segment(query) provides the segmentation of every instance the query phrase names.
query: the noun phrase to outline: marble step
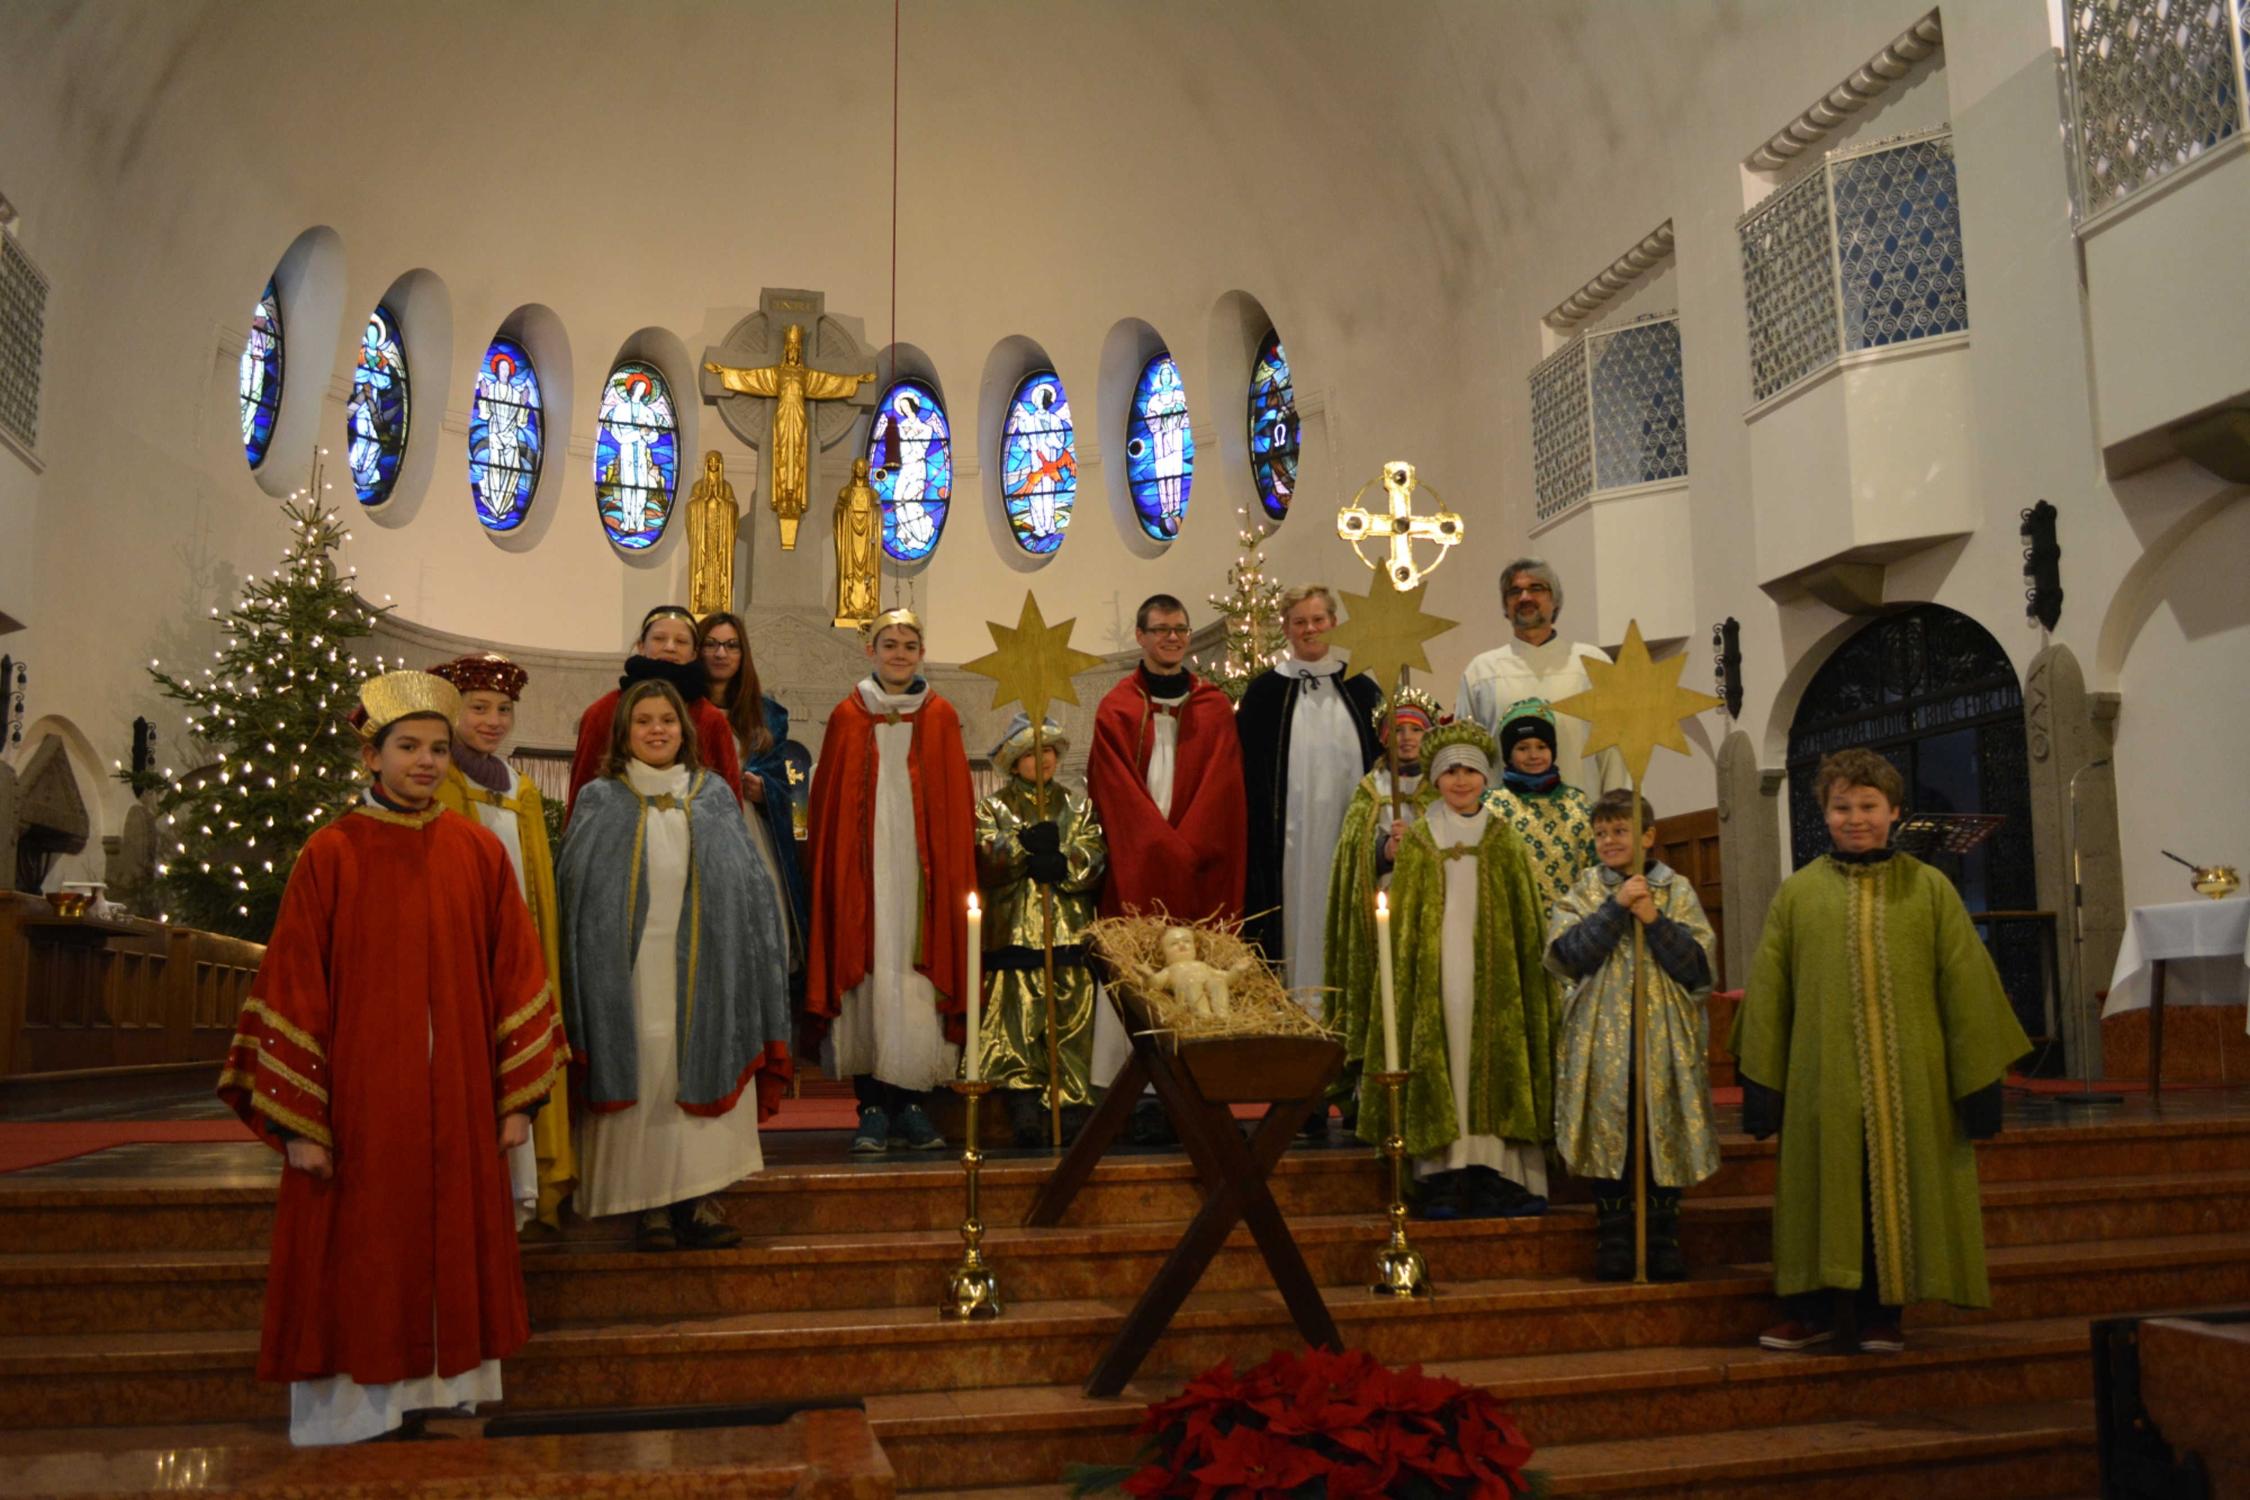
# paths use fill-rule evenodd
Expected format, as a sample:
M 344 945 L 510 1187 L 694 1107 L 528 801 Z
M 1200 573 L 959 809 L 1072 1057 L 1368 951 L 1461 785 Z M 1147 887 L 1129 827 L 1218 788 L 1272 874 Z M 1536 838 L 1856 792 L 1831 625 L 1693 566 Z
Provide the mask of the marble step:
M 1987 1404 L 2072 1400 L 2090 1395 L 2087 1322 L 2066 1318 L 1917 1331 L 1906 1354 L 1886 1356 L 1828 1353 L 1775 1354 L 1748 1343 L 1531 1355 L 1437 1363 L 1424 1368 L 1493 1392 L 1540 1448 L 1599 1442 L 1624 1436 L 1678 1435 L 1966 1410 Z M 868 1417 L 903 1487 L 1033 1484 L 1058 1478 L 1069 1462 L 1130 1463 L 1140 1444 L 1135 1432 L 1147 1403 L 1175 1393 L 1170 1383 L 1141 1381 L 1115 1400 L 1089 1400 L 1073 1385 L 902 1394 L 869 1398 Z
M 20 1253 L 258 1249 L 270 1238 L 276 1161 L 266 1148 L 245 1144 L 239 1169 L 221 1179 L 183 1183 L 158 1177 L 79 1180 L 20 1174 L 0 1175 L 0 1244 Z M 739 1227 L 759 1236 L 946 1231 L 958 1226 L 962 1205 L 961 1171 L 949 1156 L 844 1160 L 838 1160 L 776 1166 L 727 1190 L 728 1214 Z M 1977 1149 L 1981 1179 L 1988 1184 L 2107 1177 L 2250 1171 L 2250 1120 L 2226 1118 L 2136 1119 L 2016 1128 Z M 1200 1200 L 1192 1169 L 1178 1153 L 1119 1154 L 1103 1164 L 1070 1212 L 1076 1226 L 1178 1223 L 1193 1213 Z M 1275 1171 L 1276 1200 L 1289 1217 L 1352 1214 L 1379 1200 L 1386 1182 L 1375 1154 L 1338 1136 L 1330 1146 L 1292 1150 Z M 1046 1154 L 995 1154 L 983 1173 L 987 1223 L 1018 1224 L 1055 1161 Z M 1690 1195 L 1693 1200 L 1765 1195 L 1773 1190 L 1775 1143 L 1722 1136 L 1722 1170 Z M 611 1239 L 616 1230 L 599 1224 L 574 1226 L 567 1241 Z M 1557 1202 L 1585 1201 L 1582 1185 L 1560 1181 Z
M 960 1238 L 949 1230 L 888 1235 L 822 1234 L 755 1238 L 730 1251 L 644 1255 L 616 1236 L 529 1245 L 522 1258 L 535 1327 L 562 1320 L 684 1318 L 756 1312 L 923 1306 L 959 1258 Z M 0 1254 L 0 1329 L 47 1334 L 248 1329 L 260 1323 L 265 1271 L 263 1249 Z M 1996 1247 L 2250 1231 L 2250 1170 L 2201 1176 L 2086 1178 L 2060 1183 L 2000 1182 L 1983 1188 L 1987 1244 Z M 1015 1301 L 1044 1301 L 1138 1292 L 1177 1240 L 1177 1225 L 1073 1226 L 1056 1230 L 994 1229 L 986 1245 Z M 1440 1282 L 1591 1273 L 1593 1246 L 1590 1210 L 1566 1205 L 1537 1220 L 1416 1225 L 1414 1233 Z M 1684 1246 L 1696 1266 L 1756 1262 L 1769 1253 L 1770 1198 L 1697 1197 L 1683 1216 Z M 1370 1207 L 1359 1214 L 1300 1216 L 1291 1225 L 1318 1282 L 1341 1287 L 1364 1275 L 1383 1230 Z M 1263 1288 L 1269 1277 L 1246 1233 L 1239 1230 L 1201 1284 L 1211 1290 Z
M 835 1397 L 1080 1381 L 1121 1323 L 1131 1295 L 1104 1298 L 1012 1303 L 1005 1318 L 962 1327 L 921 1308 L 766 1313 L 660 1322 L 586 1323 L 542 1328 L 508 1368 L 509 1401 L 525 1410 Z M 1713 1267 L 1689 1282 L 1667 1286 L 1605 1286 L 1551 1276 L 1445 1283 L 1438 1298 L 1405 1307 L 1375 1301 L 1354 1285 L 1327 1292 L 1345 1343 L 1392 1363 L 1747 1341 L 1775 1315 L 1767 1267 Z M 254 1380 L 256 1333 L 245 1331 L 0 1336 L 0 1427 L 255 1420 L 277 1414 L 283 1394 Z M 1996 1249 L 1990 1256 L 1995 1308 L 1980 1314 L 1937 1309 L 1912 1323 L 1918 1328 L 2250 1300 L 2250 1235 L 2236 1233 Z M 1197 1291 L 1144 1365 L 1149 1379 L 1183 1378 L 1225 1359 L 1254 1361 L 1297 1338 L 1275 1291 Z
M 1670 1436 L 1545 1447 L 1533 1454 L 1532 1466 L 1547 1471 L 1553 1496 L 1633 1496 L 1638 1500 L 1865 1500 L 1909 1495 L 1918 1500 L 2038 1500 L 2089 1493 L 2098 1482 L 2092 1401 L 2074 1400 L 1831 1421 L 1725 1433 Z M 1071 1490 L 1058 1483 L 965 1488 L 950 1485 L 900 1491 L 919 1500 L 1062 1500 Z
M 12 1451 L 0 1465 L 0 1500 L 153 1500 L 186 1492 L 211 1500 L 297 1500 L 483 1500 L 504 1495 L 561 1500 L 758 1500 L 762 1497 L 827 1497 L 831 1500 L 878 1500 L 895 1492 L 895 1479 L 860 1410 L 804 1412 L 779 1425 L 622 1434 L 589 1434 L 492 1440 L 451 1432 L 449 1441 L 367 1444 L 331 1449 L 292 1449 L 281 1428 L 251 1434 L 229 1431 L 178 1434 L 160 1446 L 112 1446 L 43 1453 Z

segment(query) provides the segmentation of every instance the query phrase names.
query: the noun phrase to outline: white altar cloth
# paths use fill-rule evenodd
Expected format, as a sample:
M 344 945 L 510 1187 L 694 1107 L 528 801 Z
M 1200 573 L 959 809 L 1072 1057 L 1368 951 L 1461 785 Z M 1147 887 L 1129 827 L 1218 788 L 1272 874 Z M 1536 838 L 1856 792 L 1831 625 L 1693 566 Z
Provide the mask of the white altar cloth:
M 2138 907 L 2131 912 L 2102 1014 L 2106 1017 L 2149 1006 L 2153 964 L 2166 962 L 2165 1006 L 2239 1004 L 2250 998 L 2250 898 L 2237 897 L 2218 901 L 2205 899 Z

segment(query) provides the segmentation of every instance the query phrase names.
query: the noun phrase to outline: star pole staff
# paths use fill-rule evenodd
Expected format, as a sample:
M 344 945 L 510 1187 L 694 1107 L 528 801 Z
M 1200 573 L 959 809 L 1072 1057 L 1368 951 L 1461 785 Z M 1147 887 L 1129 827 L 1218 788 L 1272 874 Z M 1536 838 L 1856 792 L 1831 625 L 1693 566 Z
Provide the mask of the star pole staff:
M 1641 787 L 1652 752 L 1658 745 L 1685 755 L 1690 751 L 1680 727 L 1682 719 L 1720 705 L 1718 698 L 1678 686 L 1684 655 L 1653 661 L 1636 621 L 1631 621 L 1616 662 L 1587 658 L 1586 669 L 1595 686 L 1552 705 L 1558 711 L 1590 723 L 1584 750 L 1587 757 L 1614 746 L 1623 760 L 1632 784 L 1630 876 L 1642 875 L 1645 865 L 1641 842 Z M 1646 928 L 1634 917 L 1634 951 L 1629 1076 L 1635 1224 L 1635 1283 L 1647 1282 L 1648 1115 Z
M 1046 821 L 1047 785 L 1042 777 L 1044 748 L 1043 727 L 1051 700 L 1079 704 L 1071 678 L 1078 672 L 1101 666 L 1101 658 L 1069 646 L 1075 618 L 1048 627 L 1033 593 L 1027 590 L 1017 623 L 1013 628 L 991 620 L 987 625 L 996 650 L 964 664 L 964 669 L 995 680 L 994 709 L 1013 701 L 1021 705 L 1033 728 L 1035 811 L 1041 821 Z M 1051 1141 L 1061 1146 L 1059 1036 L 1055 1005 L 1053 892 L 1045 883 L 1038 883 L 1042 905 L 1043 965 L 1048 1059 Z

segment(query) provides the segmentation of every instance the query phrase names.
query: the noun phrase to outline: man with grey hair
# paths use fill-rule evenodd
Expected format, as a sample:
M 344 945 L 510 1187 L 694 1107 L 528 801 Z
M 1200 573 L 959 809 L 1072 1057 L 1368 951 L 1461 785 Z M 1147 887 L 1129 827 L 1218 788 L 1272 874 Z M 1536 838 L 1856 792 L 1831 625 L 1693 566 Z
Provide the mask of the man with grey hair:
M 1550 704 L 1593 687 L 1583 659 L 1610 660 L 1599 646 L 1567 641 L 1556 628 L 1563 599 L 1563 585 L 1552 567 L 1541 558 L 1523 557 L 1510 562 L 1500 573 L 1501 595 L 1515 638 L 1473 659 L 1462 676 L 1455 717 L 1475 720 L 1497 737 L 1514 704 L 1539 698 Z M 1613 751 L 1589 760 L 1583 749 L 1588 727 L 1582 719 L 1557 714 L 1556 766 L 1564 782 L 1592 795 L 1628 784 L 1623 765 Z

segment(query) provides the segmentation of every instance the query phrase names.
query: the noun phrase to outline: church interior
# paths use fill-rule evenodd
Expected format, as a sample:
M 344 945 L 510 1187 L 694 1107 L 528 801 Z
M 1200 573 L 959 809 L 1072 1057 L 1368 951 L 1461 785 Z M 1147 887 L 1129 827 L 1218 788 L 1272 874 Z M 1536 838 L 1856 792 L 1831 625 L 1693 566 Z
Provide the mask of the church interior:
M 1513 1417 L 1554 1495 L 2250 1496 L 2250 1025 L 2237 866 L 2250 861 L 2250 299 L 2250 0 L 1146 0 L 765 0 L 351 7 L 266 0 L 0 0 L 0 1018 L 0 1495 L 1064 1495 L 1067 1466 L 1131 1462 L 1144 1412 L 1213 1366 L 1303 1348 L 1304 1311 L 1275 1289 L 1264 1218 L 1226 1236 L 1120 1395 L 1085 1384 L 1210 1194 L 1198 1157 L 1159 1147 L 1105 1158 L 1055 1227 L 1035 1227 L 1054 1155 L 995 1146 L 982 1169 L 984 1251 L 1007 1294 L 998 1317 L 936 1315 L 963 1240 L 959 1157 L 843 1158 L 849 1091 L 809 1075 L 725 1209 L 743 1242 L 650 1263 L 596 1223 L 522 1246 L 531 1332 L 497 1409 L 432 1425 L 449 1442 L 292 1449 L 287 1395 L 254 1373 L 279 1164 L 211 1095 L 264 938 L 170 897 L 211 836 L 186 789 L 274 772 L 291 746 L 219 748 L 210 663 L 250 688 L 242 612 L 319 538 L 368 617 L 257 690 L 310 694 L 320 662 L 413 668 L 496 650 L 526 671 L 510 764 L 558 800 L 580 722 L 659 605 L 732 610 L 811 783 L 829 712 L 867 672 L 859 623 L 910 608 L 984 794 L 1012 713 L 977 667 L 1030 596 L 1084 658 L 1058 685 L 1064 781 L 1083 779 L 1101 695 L 1140 660 L 1135 607 L 1158 593 L 1185 601 L 1199 674 L 1246 678 L 1279 649 L 1280 586 L 1369 597 L 1403 556 L 1438 622 L 1414 678 L 1448 711 L 1471 661 L 1511 639 L 1502 569 L 1544 559 L 1563 637 L 1617 655 L 1630 635 L 1710 702 L 1646 771 L 1662 858 L 1691 880 L 1716 929 L 1709 1051 L 1722 1165 L 1687 1197 L 1688 1281 L 1596 1284 L 1592 1200 L 1559 1187 L 1546 1217 L 1415 1225 L 1434 1297 L 1369 1296 L 1391 1188 L 1380 1150 L 1340 1131 L 1260 1166 L 1345 1347 L 1487 1390 Z M 2005 1130 L 1977 1148 L 1993 1305 L 1914 1310 L 1904 1355 L 1765 1352 L 1777 1147 L 1742 1131 L 1727 1029 L 1782 882 L 1829 849 L 1814 773 L 1846 747 L 1877 749 L 1984 941 L 2033 1049 L 2010 1076 Z M 275 898 L 302 831 L 231 872 Z

